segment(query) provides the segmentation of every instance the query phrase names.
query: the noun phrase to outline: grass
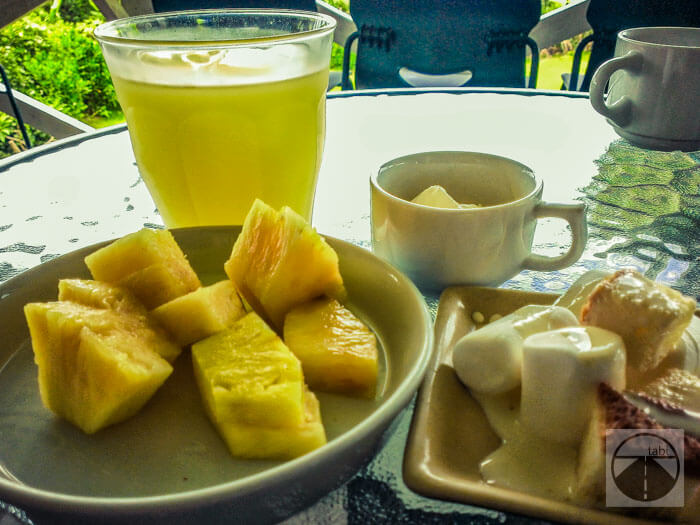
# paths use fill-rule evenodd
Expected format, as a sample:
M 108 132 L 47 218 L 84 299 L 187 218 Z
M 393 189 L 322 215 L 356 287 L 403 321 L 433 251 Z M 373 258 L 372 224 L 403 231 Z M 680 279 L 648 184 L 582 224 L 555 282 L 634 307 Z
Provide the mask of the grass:
M 570 73 L 573 60 L 573 52 L 545 57 L 540 57 L 538 70 L 537 89 L 548 89 L 557 90 L 561 89 L 562 84 L 561 73 Z M 584 52 L 580 71 L 585 72 L 589 56 L 589 52 Z M 526 71 L 529 71 L 530 65 L 529 58 L 526 65 Z
M 101 117 L 97 116 L 93 117 L 88 117 L 83 119 L 84 123 L 90 126 L 97 128 L 102 128 L 110 126 L 124 122 L 125 120 L 122 112 L 117 110 L 113 112 L 107 117 Z

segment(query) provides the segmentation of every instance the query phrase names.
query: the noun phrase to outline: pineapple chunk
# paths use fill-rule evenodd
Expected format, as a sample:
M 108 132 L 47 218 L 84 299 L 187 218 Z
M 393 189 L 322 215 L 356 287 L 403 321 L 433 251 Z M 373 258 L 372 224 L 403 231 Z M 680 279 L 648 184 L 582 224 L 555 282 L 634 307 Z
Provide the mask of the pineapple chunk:
M 284 341 L 301 362 L 306 381 L 310 389 L 371 398 L 375 394 L 378 371 L 378 352 L 375 336 L 364 323 L 334 299 L 322 298 L 295 308 L 286 315 L 284 326 Z
M 168 230 L 143 229 L 119 239 L 87 256 L 84 260 L 94 279 L 124 286 L 133 292 L 136 296 L 148 309 L 152 309 L 168 301 L 197 289 L 201 286 L 199 279 L 172 235 Z
M 185 346 L 193 343 L 225 329 L 231 325 L 245 314 L 243 306 L 234 285 L 230 280 L 226 279 L 212 285 L 200 288 L 183 296 L 177 298 L 158 307 L 151 312 L 152 316 L 158 321 L 173 335 L 180 345 Z
M 225 422 L 214 423 L 233 456 L 252 459 L 292 459 L 307 453 L 325 444 L 326 440 L 325 430 L 321 418 L 319 402 L 314 394 L 306 389 L 304 396 L 304 405 L 305 413 L 304 420 L 298 427 L 273 427 L 257 426 Z
M 136 413 L 150 398 L 172 372 L 172 366 L 159 356 L 139 334 L 124 328 L 124 322 L 120 320 L 126 315 L 113 310 L 92 308 L 72 302 L 28 303 L 24 309 L 30 332 L 37 369 L 41 400 L 48 409 L 90 434 L 104 427 L 124 420 Z
M 200 285 L 199 281 L 186 282 L 177 276 L 173 267 L 165 263 L 159 263 L 147 267 L 130 274 L 119 281 L 120 285 L 132 290 L 143 303 L 150 309 L 155 308 L 172 300 L 197 289 Z
M 300 216 L 288 207 L 283 207 L 279 212 L 257 199 L 246 217 L 241 233 L 234 244 L 230 258 L 225 264 L 225 271 L 245 299 L 257 313 L 270 322 L 276 329 L 281 331 L 286 313 L 295 306 L 324 295 L 339 298 L 344 296 L 343 282 L 339 271 L 337 254 L 313 228 Z
M 76 279 L 64 279 L 59 282 L 59 301 L 69 301 L 102 310 L 112 310 L 119 313 L 126 314 L 114 317 L 114 321 L 121 329 L 133 333 L 143 340 L 148 346 L 167 361 L 172 363 L 181 352 L 182 347 L 175 343 L 160 325 L 152 320 L 143 304 L 128 290 L 124 288 L 97 281 Z
M 207 412 L 213 422 L 239 423 L 262 426 L 279 426 L 298 427 L 305 419 L 303 399 L 304 383 L 301 364 L 272 329 L 254 311 L 234 323 L 230 328 L 192 345 L 192 353 L 195 375 Z
M 128 289 L 103 282 L 93 280 L 73 279 L 61 279 L 58 285 L 58 301 L 69 301 L 99 309 L 105 309 L 145 316 L 147 312 L 145 307 Z

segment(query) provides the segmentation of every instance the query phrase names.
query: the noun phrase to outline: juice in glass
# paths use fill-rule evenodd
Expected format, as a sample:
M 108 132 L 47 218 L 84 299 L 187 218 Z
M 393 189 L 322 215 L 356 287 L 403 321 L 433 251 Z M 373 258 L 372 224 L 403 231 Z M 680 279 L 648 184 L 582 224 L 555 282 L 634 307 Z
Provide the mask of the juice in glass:
M 297 43 L 293 33 L 278 30 L 255 37 L 255 25 L 249 22 L 244 31 L 236 27 L 224 33 L 230 41 L 212 41 L 211 29 L 205 33 L 204 42 L 197 45 L 173 45 L 172 40 L 181 37 L 197 44 L 191 33 L 167 32 L 168 46 L 150 41 L 115 51 L 102 43 L 118 97 L 125 115 L 136 160 L 141 174 L 167 227 L 222 224 L 241 224 L 254 199 L 259 198 L 276 208 L 287 204 L 307 219 L 311 217 L 316 179 L 321 161 L 325 131 L 325 93 L 327 86 L 331 31 L 325 35 L 325 41 L 314 44 L 308 34 Z M 221 13 L 241 17 L 244 12 L 224 9 Z M 257 17 L 269 15 L 251 11 Z M 303 13 L 304 17 L 321 15 Z

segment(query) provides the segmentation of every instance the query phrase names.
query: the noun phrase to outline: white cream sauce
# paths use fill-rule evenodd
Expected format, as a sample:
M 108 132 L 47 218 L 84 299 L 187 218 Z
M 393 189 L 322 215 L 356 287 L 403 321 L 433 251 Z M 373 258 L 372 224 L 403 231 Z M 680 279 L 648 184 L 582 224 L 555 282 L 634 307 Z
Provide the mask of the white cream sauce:
M 626 352 L 622 338 L 611 331 L 596 327 L 580 326 L 540 332 L 526 338 L 523 345 L 521 404 L 521 423 L 532 432 L 549 441 L 578 446 L 596 405 L 596 395 L 599 383 L 605 382 L 618 391 L 625 387 Z
M 474 398 L 480 403 L 492 428 L 503 441 L 502 445 L 480 463 L 482 477 L 486 483 L 525 492 L 550 499 L 566 500 L 571 498 L 575 487 L 575 476 L 577 452 L 576 448 L 552 443 L 538 437 L 533 433 L 522 427 L 519 418 L 520 393 L 518 388 L 509 393 L 494 396 L 473 393 Z
M 502 446 L 481 461 L 480 469 L 483 480 L 487 483 L 555 500 L 575 500 L 579 442 L 567 443 L 558 442 L 545 431 L 533 432 L 532 425 L 524 425 L 521 416 L 521 395 L 527 378 L 525 373 L 522 378 L 523 383 L 505 393 L 477 391 L 485 380 L 475 375 L 473 363 L 459 355 L 454 367 L 467 387 L 472 382 L 471 394 L 481 406 L 493 431 L 502 439 Z M 582 328 L 561 329 L 559 335 L 548 326 L 537 326 L 532 322 L 538 315 L 526 309 L 520 313 L 529 329 L 518 335 L 531 342 L 551 347 L 555 358 L 544 369 L 533 375 L 537 390 L 542 390 L 542 399 L 551 398 L 560 409 L 570 402 L 563 391 L 568 389 L 566 382 L 555 387 L 553 379 L 562 374 L 564 359 L 568 353 L 578 364 L 570 368 L 573 374 L 569 379 L 578 384 L 580 393 L 591 394 L 585 384 L 596 385 L 601 381 L 611 383 L 617 389 L 624 389 L 624 357 L 620 363 L 621 342 L 619 337 L 604 330 L 589 331 Z M 675 351 L 656 372 L 661 375 L 669 368 L 680 368 L 697 375 L 700 371 L 700 320 L 694 318 Z M 567 308 L 577 316 L 590 291 L 607 275 L 602 272 L 588 272 L 563 296 L 556 302 L 556 306 Z M 499 334 L 503 341 L 508 342 L 507 336 L 521 319 L 511 319 L 508 326 L 495 323 L 479 330 L 472 337 L 480 343 L 474 346 L 493 346 Z M 594 396 L 590 395 L 590 407 L 579 406 L 577 410 L 559 411 L 560 417 L 551 416 L 545 423 L 554 429 L 566 426 L 574 419 L 585 419 L 584 426 L 590 417 Z M 675 428 L 683 428 L 684 419 L 679 415 L 665 413 L 660 415 L 655 407 L 642 403 L 634 395 L 627 398 L 653 417 L 658 417 Z M 479 354 L 466 346 L 466 336 L 462 341 L 461 349 L 464 354 Z M 498 360 L 490 350 L 481 361 Z M 629 282 L 629 290 L 632 294 L 640 284 Z M 569 341 L 565 345 L 554 339 L 561 339 L 562 331 Z M 515 318 L 519 316 L 511 314 L 503 319 Z M 479 361 L 481 371 L 486 363 Z M 577 395 L 578 405 L 584 401 Z M 655 295 L 650 302 L 658 302 Z M 589 337 L 581 337 L 585 330 Z M 534 338 L 529 338 L 534 333 L 540 333 Z M 496 352 L 495 356 L 509 352 Z

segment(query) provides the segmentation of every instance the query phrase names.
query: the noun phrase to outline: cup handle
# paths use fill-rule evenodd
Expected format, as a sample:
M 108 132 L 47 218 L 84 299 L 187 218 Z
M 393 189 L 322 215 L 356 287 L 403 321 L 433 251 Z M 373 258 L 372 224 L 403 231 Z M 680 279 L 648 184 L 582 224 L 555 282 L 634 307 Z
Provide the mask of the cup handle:
M 612 104 L 606 104 L 604 97 L 604 90 L 610 78 L 615 71 L 624 69 L 634 73 L 641 69 L 643 62 L 643 57 L 639 52 L 632 50 L 622 56 L 611 59 L 603 63 L 595 72 L 591 80 L 590 89 L 590 103 L 597 112 L 613 121 L 616 125 L 622 127 L 626 126 L 630 123 L 631 117 L 632 102 L 627 96 L 623 96 Z
M 533 212 L 536 219 L 547 217 L 554 217 L 566 220 L 570 226 L 572 235 L 571 245 L 567 253 L 556 257 L 545 256 L 532 253 L 523 261 L 522 268 L 537 271 L 549 271 L 558 270 L 569 266 L 578 260 L 582 254 L 586 245 L 587 239 L 586 204 L 560 204 L 541 202 L 534 208 Z

